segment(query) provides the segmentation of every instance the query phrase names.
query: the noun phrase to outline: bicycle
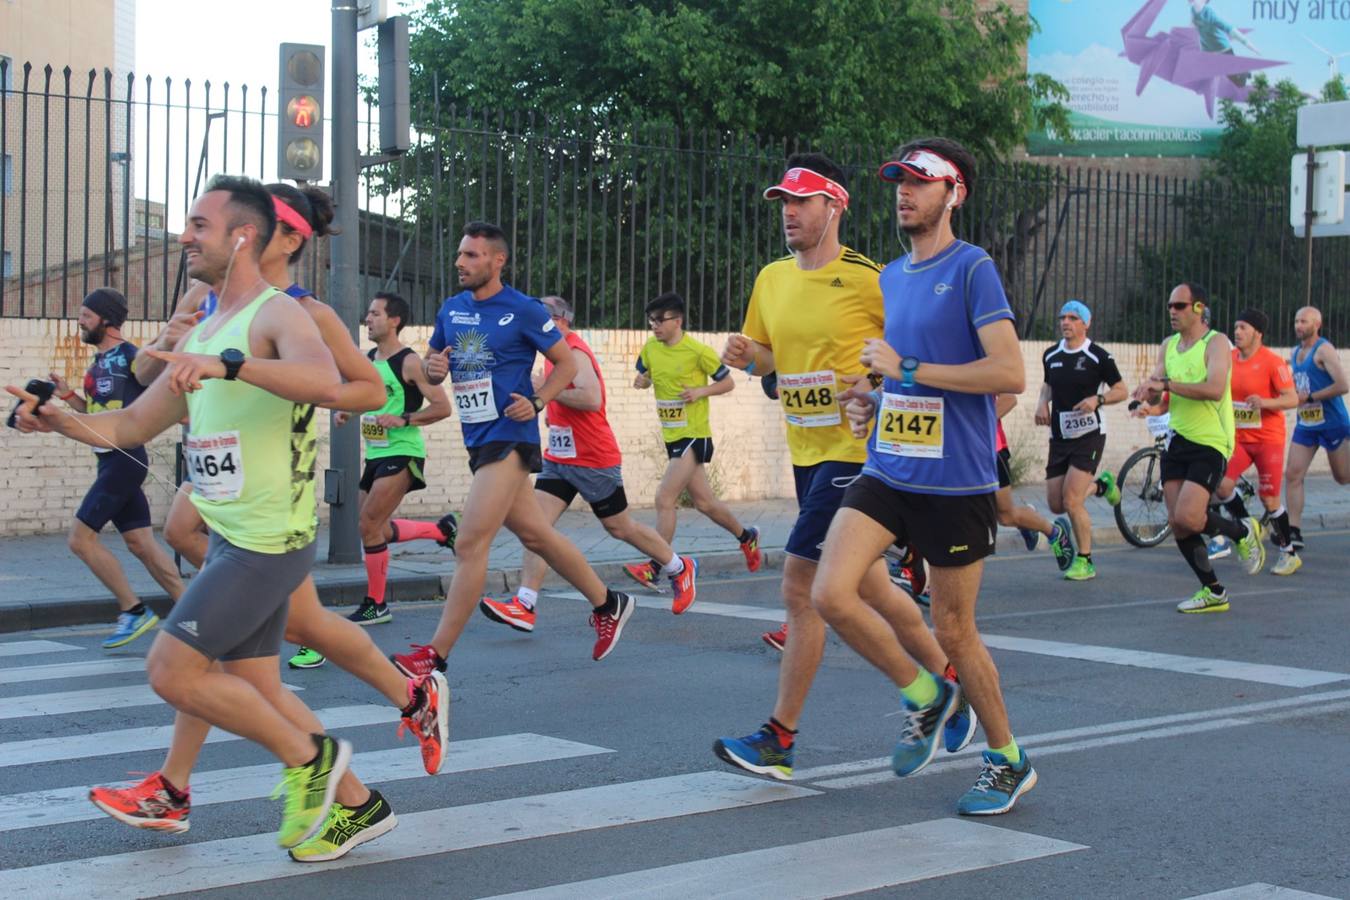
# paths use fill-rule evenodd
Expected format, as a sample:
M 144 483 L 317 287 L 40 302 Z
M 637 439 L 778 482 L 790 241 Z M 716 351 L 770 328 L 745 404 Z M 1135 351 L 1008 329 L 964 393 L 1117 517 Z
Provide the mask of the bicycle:
M 1121 493 L 1121 501 L 1113 510 L 1118 528 L 1127 541 L 1136 547 L 1145 548 L 1157 546 L 1170 537 L 1171 529 L 1167 514 L 1161 477 L 1161 456 L 1166 447 L 1169 431 L 1169 414 L 1145 417 L 1145 423 L 1153 439 L 1153 445 L 1139 449 L 1129 456 L 1117 474 L 1117 484 Z M 1244 503 L 1256 493 L 1255 486 L 1243 475 L 1237 481 L 1236 488 Z

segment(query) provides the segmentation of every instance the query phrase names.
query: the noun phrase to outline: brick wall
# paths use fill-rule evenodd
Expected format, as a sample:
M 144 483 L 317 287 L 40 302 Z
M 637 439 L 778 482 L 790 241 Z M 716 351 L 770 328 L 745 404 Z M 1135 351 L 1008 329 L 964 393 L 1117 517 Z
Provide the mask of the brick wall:
M 0 438 L 0 483 L 5 513 L 0 519 L 0 536 L 65 531 L 95 472 L 94 456 L 88 447 L 51 435 L 22 435 L 7 429 Z M 792 496 L 791 470 L 777 405 L 764 398 L 756 380 L 735 372 L 736 390 L 712 400 L 712 422 L 717 453 L 709 474 L 722 497 L 731 501 Z M 666 461 L 650 391 L 632 389 L 633 363 L 647 332 L 578 330 L 600 360 L 607 387 L 609 417 L 623 451 L 626 490 L 633 505 L 650 505 Z M 77 382 L 90 355 L 73 335 L 71 323 L 61 320 L 0 319 L 0 341 L 7 350 L 0 362 L 0 384 L 22 384 L 55 368 Z M 406 499 L 401 512 L 409 517 L 433 517 L 462 504 L 469 485 L 467 458 L 454 417 L 427 429 L 429 488 Z M 1027 390 L 1004 424 L 1015 454 L 1029 459 L 1028 480 L 1039 480 L 1049 432 L 1032 424 L 1040 384 L 1042 344 L 1026 343 L 1023 350 L 1028 378 Z M 162 523 L 172 497 L 175 428 L 149 444 L 152 476 L 146 487 L 156 524 Z M 1108 407 L 1107 467 L 1118 466 L 1131 451 L 1150 442 L 1142 423 L 1127 417 L 1124 404 Z M 1119 360 L 1127 385 L 1134 386 L 1147 371 L 1157 350 L 1153 345 L 1107 345 Z M 127 339 L 142 344 L 158 331 L 157 323 L 129 322 L 124 332 Z M 424 353 L 430 328 L 405 329 L 405 340 Z M 320 467 L 328 460 L 328 416 L 322 416 Z M 724 336 L 697 332 L 694 336 L 720 349 Z M 1326 472 L 1324 455 L 1319 454 L 1313 471 Z M 1350 366 L 1350 353 L 1342 351 L 1344 361 Z

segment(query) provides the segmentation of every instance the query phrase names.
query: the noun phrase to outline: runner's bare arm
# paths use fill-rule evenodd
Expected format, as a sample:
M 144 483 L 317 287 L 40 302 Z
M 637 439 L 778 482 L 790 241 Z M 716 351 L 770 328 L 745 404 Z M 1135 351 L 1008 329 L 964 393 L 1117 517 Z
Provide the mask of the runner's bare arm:
M 1011 320 L 1003 319 L 981 326 L 977 332 L 985 358 L 954 366 L 921 361 L 913 376 L 917 382 L 937 389 L 973 394 L 1020 393 L 1025 390 L 1025 370 L 1018 337 Z M 861 362 L 872 371 L 897 380 L 901 380 L 900 359 L 895 350 L 882 339 L 873 338 L 865 341 Z
M 23 400 L 16 418 L 16 424 L 21 432 L 56 432 L 74 440 L 100 448 L 114 447 L 121 448 L 134 447 L 145 443 L 180 420 L 188 412 L 183 398 L 171 392 L 166 380 L 157 380 L 131 405 L 120 409 L 92 414 L 68 412 L 51 403 L 44 403 L 34 416 L 36 397 L 14 386 L 6 387 L 8 392 Z
M 573 386 L 560 392 L 555 399 L 564 405 L 582 411 L 598 411 L 601 407 L 601 390 L 599 381 L 589 359 L 583 351 L 573 348 L 572 355 L 577 367 L 577 373 L 572 382 Z
M 1166 340 L 1159 347 L 1158 354 L 1154 367 L 1148 378 L 1139 385 L 1132 394 L 1133 398 L 1145 404 L 1156 405 L 1165 389 L 1163 381 L 1165 376 Z
M 315 323 L 324 342 L 331 353 L 339 374 L 344 380 L 333 403 L 325 404 L 328 408 L 351 412 L 363 412 L 380 408 L 385 402 L 384 386 L 372 363 L 353 341 L 347 328 L 332 308 L 312 297 L 307 297 L 298 302 Z
M 1224 334 L 1216 333 L 1209 341 L 1205 350 L 1206 378 L 1203 382 L 1188 383 L 1169 381 L 1166 388 L 1178 396 L 1191 399 L 1209 401 L 1217 401 L 1221 399 L 1228 388 L 1231 368 L 1232 346 Z
M 1018 399 L 1015 394 L 1007 393 L 999 393 L 995 399 L 995 409 L 997 417 L 1001 419 L 1017 405 Z
M 403 363 L 403 376 L 405 380 L 414 383 L 427 401 L 427 406 L 409 415 L 408 424 L 422 426 L 429 425 L 450 417 L 453 408 L 444 389 L 438 384 L 432 384 L 425 374 L 423 361 L 415 352 L 405 356 Z
M 1046 383 L 1042 383 L 1038 396 L 1037 405 L 1034 414 L 1035 425 L 1046 426 L 1050 425 L 1050 406 L 1052 397 L 1050 386 Z
M 179 300 L 170 318 L 155 339 L 145 346 L 160 350 L 173 350 L 184 335 L 204 317 L 200 308 L 210 290 L 203 282 L 193 281 Z M 150 385 L 166 367 L 163 361 L 146 355 L 143 360 L 138 360 L 135 376 L 142 385 Z
M 571 350 L 564 340 L 558 340 L 544 352 L 545 357 L 553 364 L 553 368 L 534 395 L 546 403 L 556 398 L 577 376 L 578 364 Z
M 1324 343 L 1317 350 L 1315 356 L 1316 363 L 1322 367 L 1333 379 L 1332 384 L 1310 394 L 1309 400 L 1321 401 L 1344 395 L 1350 392 L 1350 387 L 1338 354 L 1330 344 Z
M 680 397 L 686 402 L 693 402 L 700 399 L 728 393 L 735 389 L 735 383 L 729 375 L 719 380 L 713 381 L 704 386 L 688 388 L 681 393 Z

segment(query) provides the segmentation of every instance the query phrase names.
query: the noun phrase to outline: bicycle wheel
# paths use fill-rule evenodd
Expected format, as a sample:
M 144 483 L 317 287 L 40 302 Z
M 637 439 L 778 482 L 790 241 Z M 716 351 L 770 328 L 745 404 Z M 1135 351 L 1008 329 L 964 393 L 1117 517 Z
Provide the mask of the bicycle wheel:
M 1138 450 L 1128 458 L 1119 471 L 1117 481 L 1121 494 L 1121 501 L 1114 509 L 1116 523 L 1123 536 L 1134 546 L 1144 548 L 1156 546 L 1168 538 L 1170 531 L 1160 472 L 1161 449 L 1155 446 Z

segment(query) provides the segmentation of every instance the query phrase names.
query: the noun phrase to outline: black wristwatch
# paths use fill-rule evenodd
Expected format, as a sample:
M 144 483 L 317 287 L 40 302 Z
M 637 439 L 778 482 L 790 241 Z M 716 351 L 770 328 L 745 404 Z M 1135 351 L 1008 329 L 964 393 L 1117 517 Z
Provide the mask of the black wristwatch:
M 228 348 L 220 353 L 219 358 L 225 368 L 224 380 L 235 381 L 246 358 L 242 351 L 234 348 Z
M 406 413 L 401 416 L 406 426 L 411 426 L 410 415 Z
M 534 409 L 537 413 L 542 411 L 547 404 L 539 396 L 531 396 L 530 401 Z
M 1105 395 L 1099 392 L 1096 396 L 1098 403 L 1097 409 L 1100 410 L 1105 404 Z

